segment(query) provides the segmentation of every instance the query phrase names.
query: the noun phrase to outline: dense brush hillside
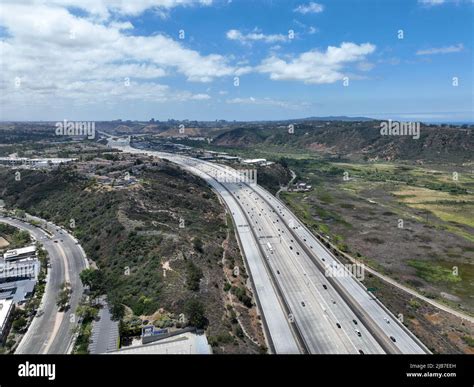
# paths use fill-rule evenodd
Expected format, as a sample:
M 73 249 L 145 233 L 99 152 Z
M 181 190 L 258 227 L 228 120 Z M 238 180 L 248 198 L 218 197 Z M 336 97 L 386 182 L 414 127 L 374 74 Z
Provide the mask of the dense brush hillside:
M 419 140 L 408 136 L 380 136 L 380 122 L 376 121 L 369 122 L 332 122 L 327 124 L 323 122 L 295 124 L 293 135 L 289 133 L 288 128 L 284 126 L 258 128 L 237 128 L 217 136 L 213 141 L 214 145 L 231 147 L 274 146 L 312 151 L 316 153 L 337 154 L 355 158 L 390 160 L 415 160 L 461 162 L 471 161 L 474 148 L 474 140 L 472 134 L 472 129 L 468 129 L 421 125 Z
M 160 310 L 178 315 L 185 312 L 187 301 L 194 299 L 203 305 L 209 336 L 214 344 L 229 346 L 228 352 L 250 352 L 260 350 L 237 331 L 234 308 L 227 305 L 225 301 L 230 295 L 223 265 L 240 266 L 240 276 L 232 279 L 233 290 L 245 301 L 246 306 L 235 299 L 234 306 L 244 321 L 256 309 L 251 300 L 252 293 L 245 286 L 247 278 L 238 247 L 227 225 L 224 210 L 215 195 L 203 181 L 164 161 L 136 160 L 132 157 L 129 164 L 111 164 L 110 170 L 101 170 L 102 174 L 132 173 L 138 182 L 124 189 L 104 185 L 80 172 L 73 166 L 47 172 L 25 170 L 21 172 L 21 181 L 15 181 L 13 170 L 0 168 L 0 196 L 10 208 L 19 208 L 69 228 L 70 220 L 74 219 L 76 227 L 72 231 L 81 242 L 89 258 L 93 260 L 104 274 L 106 291 L 115 313 L 120 316 L 131 311 L 136 316 L 150 316 Z

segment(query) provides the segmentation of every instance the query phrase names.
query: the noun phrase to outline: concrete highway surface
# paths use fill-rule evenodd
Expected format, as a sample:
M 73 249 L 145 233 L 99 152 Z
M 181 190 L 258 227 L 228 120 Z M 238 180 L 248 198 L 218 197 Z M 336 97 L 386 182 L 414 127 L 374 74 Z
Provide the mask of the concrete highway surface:
M 45 225 L 44 227 L 48 232 L 27 222 L 14 218 L 0 216 L 0 222 L 9 224 L 22 230 L 28 231 L 33 238 L 42 244 L 49 254 L 50 266 L 48 270 L 47 283 L 42 302 L 39 308 L 42 312 L 40 316 L 34 318 L 27 331 L 16 350 L 15 354 L 67 354 L 72 348 L 73 329 L 77 324 L 77 318 L 74 314 L 83 293 L 83 288 L 79 276 L 80 272 L 87 266 L 83 251 L 74 238 L 64 230 L 46 221 L 31 216 L 31 218 Z M 56 304 L 57 296 L 65 280 L 70 283 L 72 291 L 70 299 L 70 308 L 64 312 L 59 312 Z
M 229 167 L 180 155 L 138 149 L 125 145 L 113 145 L 126 152 L 147 154 L 170 160 L 206 180 L 223 199 L 230 210 L 237 226 L 238 234 L 249 269 L 260 310 L 263 316 L 267 338 L 275 353 L 294 353 L 337 354 L 351 353 L 356 354 L 389 353 L 418 354 L 429 353 L 428 349 L 355 278 L 290 211 L 284 204 L 261 187 L 242 178 L 236 170 Z

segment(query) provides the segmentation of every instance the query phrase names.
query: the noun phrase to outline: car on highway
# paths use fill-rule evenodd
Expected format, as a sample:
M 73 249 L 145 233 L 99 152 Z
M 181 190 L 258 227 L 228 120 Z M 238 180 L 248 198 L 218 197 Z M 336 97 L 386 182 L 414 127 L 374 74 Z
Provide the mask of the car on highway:
M 327 290 L 327 286 L 324 284 L 323 283 L 323 288 Z
M 356 326 L 358 324 L 356 320 L 354 319 L 353 318 L 353 322 Z
M 361 332 L 357 329 L 355 329 L 356 334 L 360 337 L 361 337 Z
M 390 336 L 390 339 L 394 342 L 396 342 L 396 339 L 392 336 Z
M 390 320 L 388 320 L 388 319 L 384 317 L 384 321 L 388 324 L 390 324 Z
M 341 325 L 338 323 L 336 323 L 336 326 L 339 328 L 341 328 Z
M 302 301 L 301 304 L 304 308 L 305 306 L 305 302 Z

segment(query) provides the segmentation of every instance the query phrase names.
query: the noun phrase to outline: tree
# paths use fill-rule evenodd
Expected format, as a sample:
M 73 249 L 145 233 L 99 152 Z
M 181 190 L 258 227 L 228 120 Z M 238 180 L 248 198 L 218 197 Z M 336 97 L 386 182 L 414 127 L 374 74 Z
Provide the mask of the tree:
M 193 242 L 194 248 L 197 252 L 202 253 L 204 252 L 203 247 L 203 243 L 201 239 L 197 237 L 193 240 Z
M 201 302 L 195 299 L 191 299 L 186 302 L 185 307 L 185 313 L 188 318 L 189 324 L 197 328 L 202 329 L 207 325 L 208 321 L 205 316 L 205 312 L 204 307 Z
M 69 283 L 65 282 L 62 285 L 62 289 L 59 293 L 57 299 L 57 305 L 59 309 L 60 310 L 64 310 L 67 308 L 69 301 L 71 292 L 70 285 Z
M 26 215 L 24 210 L 19 209 L 15 209 L 15 216 L 21 219 L 24 219 Z
M 80 279 L 84 286 L 89 286 L 90 290 L 98 294 L 102 294 L 105 290 L 104 281 L 104 276 L 102 271 L 94 269 L 89 268 L 83 270 L 80 274 Z
M 64 310 L 66 307 L 69 301 L 69 291 L 66 289 L 62 289 L 58 295 L 57 300 L 57 305 L 60 310 Z
M 115 320 L 120 320 L 125 314 L 125 308 L 123 304 L 115 301 L 113 302 L 111 302 L 111 306 L 110 310 L 112 315 L 112 318 Z
M 77 308 L 77 312 L 76 312 L 78 316 L 83 318 L 84 321 L 90 321 L 97 317 L 98 313 L 98 309 L 90 306 L 88 305 L 81 305 Z
M 191 261 L 188 261 L 187 270 L 187 285 L 188 289 L 194 291 L 199 291 L 200 281 L 203 275 L 202 270 L 198 267 Z
M 15 332 L 22 332 L 25 328 L 27 324 L 27 320 L 22 316 L 21 316 L 15 320 L 12 324 L 12 327 Z

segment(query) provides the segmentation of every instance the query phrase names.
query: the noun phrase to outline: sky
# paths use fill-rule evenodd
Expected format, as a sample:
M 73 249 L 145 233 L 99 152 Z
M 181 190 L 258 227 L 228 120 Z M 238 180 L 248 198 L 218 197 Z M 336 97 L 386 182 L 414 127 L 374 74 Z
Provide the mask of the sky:
M 341 115 L 430 122 L 473 122 L 473 42 L 474 0 L 330 0 L 317 2 L 294 0 L 2 0 L 0 6 L 0 120 L 35 121 L 75 120 L 94 121 L 119 119 L 146 120 L 188 119 L 193 120 L 276 120 L 318 116 Z

